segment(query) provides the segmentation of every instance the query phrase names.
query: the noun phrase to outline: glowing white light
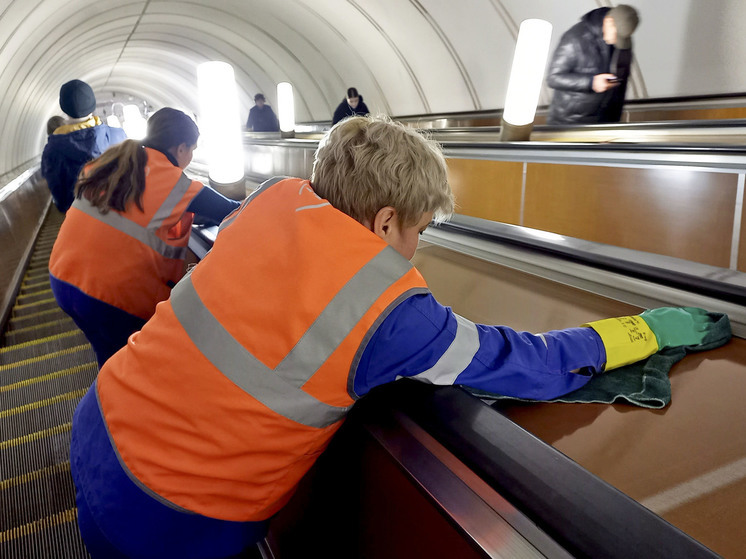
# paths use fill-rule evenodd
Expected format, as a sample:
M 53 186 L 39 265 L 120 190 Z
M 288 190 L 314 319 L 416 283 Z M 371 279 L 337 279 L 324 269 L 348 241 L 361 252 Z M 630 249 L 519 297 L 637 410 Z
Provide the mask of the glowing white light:
M 123 115 L 124 121 L 122 126 L 128 138 L 133 139 L 143 139 L 146 134 L 146 122 L 141 113 L 137 105 L 130 104 L 123 107 Z
M 280 82 L 277 86 L 277 93 L 279 117 L 279 124 L 281 132 L 292 132 L 295 128 L 295 122 L 294 99 L 293 88 L 291 84 L 287 82 Z
M 252 154 L 250 159 L 251 167 L 251 172 L 258 175 L 264 175 L 266 176 L 272 174 L 273 168 L 273 162 L 272 153 L 268 152 L 258 152 Z
M 548 54 L 552 30 L 552 26 L 549 22 L 538 19 L 528 19 L 521 22 L 509 80 L 503 115 L 503 120 L 517 126 L 527 125 L 533 122 L 539 97 Z
M 120 119 L 115 115 L 113 113 L 112 115 L 108 115 L 106 119 L 107 124 L 108 126 L 121 128 L 122 127 Z
M 241 126 L 234 72 L 231 65 L 221 61 L 212 61 L 200 64 L 197 69 L 200 109 L 199 125 L 201 134 L 199 143 L 204 151 L 208 165 L 210 178 L 217 183 L 232 184 L 244 179 L 244 165 Z

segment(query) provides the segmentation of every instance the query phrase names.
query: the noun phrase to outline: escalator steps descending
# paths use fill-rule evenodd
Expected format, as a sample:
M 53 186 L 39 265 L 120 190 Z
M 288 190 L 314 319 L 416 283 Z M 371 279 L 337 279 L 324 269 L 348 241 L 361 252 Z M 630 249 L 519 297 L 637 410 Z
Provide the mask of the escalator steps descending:
M 8 322 L 0 335 L 0 557 L 6 559 L 89 558 L 78 531 L 74 488 L 70 474 L 69 451 L 72 418 L 75 407 L 95 378 L 97 371 L 95 354 L 82 333 L 73 322 L 56 304 L 50 286 L 48 274 L 49 256 L 64 216 L 52 207 L 45 219 Z

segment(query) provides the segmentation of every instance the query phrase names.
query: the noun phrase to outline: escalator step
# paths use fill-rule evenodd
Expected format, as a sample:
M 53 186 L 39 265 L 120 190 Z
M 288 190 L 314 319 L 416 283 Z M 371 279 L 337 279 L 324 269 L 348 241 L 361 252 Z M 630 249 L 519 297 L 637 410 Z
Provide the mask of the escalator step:
M 76 327 L 71 317 L 64 316 L 56 319 L 10 330 L 0 336 L 0 347 L 12 345 L 28 341 L 39 338 L 62 333 Z
M 14 305 L 11 311 L 11 319 L 18 318 L 39 312 L 44 310 L 55 309 L 59 309 L 55 300 L 54 297 L 47 297 L 42 300 L 22 305 Z
M 86 343 L 87 341 L 84 334 L 74 326 L 73 329 L 66 332 L 0 348 L 0 370 L 3 370 L 5 366 L 26 361 L 30 359 L 41 358 L 48 354 L 53 353 Z
M 16 329 L 25 328 L 34 324 L 36 320 L 49 320 L 53 318 L 61 319 L 68 316 L 57 305 L 51 308 L 35 312 L 31 312 L 24 314 L 21 316 L 11 316 L 6 326 L 6 331 L 12 331 Z
M 37 559 L 57 558 L 84 559 L 89 558 L 78 530 L 74 490 L 70 473 L 69 454 L 72 415 L 78 402 L 94 381 L 98 370 L 96 358 L 90 345 L 71 319 L 56 304 L 50 287 L 48 267 L 49 257 L 64 216 L 52 207 L 49 211 L 36 242 L 16 300 L 0 337 L 0 492 L 0 557 L 4 559 Z

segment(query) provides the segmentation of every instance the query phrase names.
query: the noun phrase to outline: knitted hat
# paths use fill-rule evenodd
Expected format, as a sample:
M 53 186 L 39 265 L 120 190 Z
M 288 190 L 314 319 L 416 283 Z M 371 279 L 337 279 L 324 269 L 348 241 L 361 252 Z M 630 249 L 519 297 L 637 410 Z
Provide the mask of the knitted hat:
M 639 19 L 637 11 L 632 6 L 621 4 L 610 9 L 606 15 L 614 20 L 617 32 L 617 37 L 615 47 L 619 49 L 631 49 L 631 36 L 635 30 L 639 23 Z
M 60 107 L 64 112 L 72 118 L 81 118 L 93 113 L 96 107 L 96 99 L 92 88 L 86 83 L 80 80 L 74 79 L 62 85 L 60 89 L 59 101 Z

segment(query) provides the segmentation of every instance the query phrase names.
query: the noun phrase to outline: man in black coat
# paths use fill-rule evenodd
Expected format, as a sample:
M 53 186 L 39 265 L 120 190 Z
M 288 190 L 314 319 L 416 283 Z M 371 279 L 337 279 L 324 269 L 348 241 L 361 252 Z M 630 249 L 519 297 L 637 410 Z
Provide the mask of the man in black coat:
M 612 8 L 598 8 L 583 15 L 580 21 L 563 34 L 553 56 L 548 70 L 547 85 L 554 89 L 547 124 L 573 124 L 619 122 L 624 101 L 632 57 L 631 35 L 639 24 L 639 18 L 635 8 L 622 4 Z

